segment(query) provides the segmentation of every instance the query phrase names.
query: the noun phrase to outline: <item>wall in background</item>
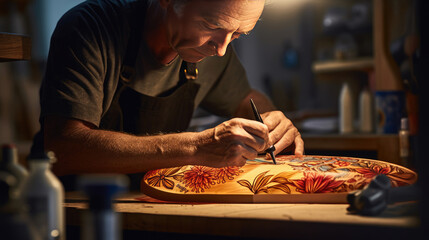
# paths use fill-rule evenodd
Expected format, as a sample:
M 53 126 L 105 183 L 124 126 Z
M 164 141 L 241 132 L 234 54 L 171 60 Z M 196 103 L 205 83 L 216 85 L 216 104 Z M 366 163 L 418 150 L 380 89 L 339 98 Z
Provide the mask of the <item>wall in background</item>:
M 34 29 L 37 29 L 37 32 L 34 32 L 33 43 L 33 58 L 40 59 L 46 59 L 48 54 L 49 48 L 50 39 L 58 20 L 67 10 L 80 3 L 84 0 L 34 0 L 32 10 L 32 16 L 35 24 Z
M 278 1 L 266 6 L 260 21 L 250 35 L 242 37 L 234 42 L 238 54 L 247 72 L 249 80 L 252 86 L 270 96 L 278 107 L 283 110 L 294 110 L 298 107 L 299 97 L 299 87 L 300 81 L 299 72 L 302 66 L 300 55 L 300 26 L 302 22 L 301 11 L 305 3 L 295 3 L 292 1 L 286 5 Z M 288 48 L 296 51 L 298 57 L 296 66 L 287 67 L 284 63 L 285 52 Z
M 234 44 L 240 59 L 247 71 L 249 80 L 253 87 L 260 90 L 270 96 L 277 107 L 287 113 L 303 111 L 322 111 L 335 114 L 338 104 L 338 97 L 342 81 L 346 80 L 365 79 L 366 75 L 358 74 L 341 78 L 330 77 L 327 81 L 315 75 L 312 67 L 313 63 L 321 58 L 333 58 L 332 48 L 339 34 L 335 33 L 327 34 L 323 32 L 323 23 L 324 17 L 328 11 L 334 8 L 343 8 L 349 11 L 351 6 L 357 3 L 366 3 L 372 7 L 371 0 L 354 0 L 348 1 L 330 0 L 277 1 L 273 0 L 266 7 L 260 21 L 250 35 L 238 39 Z M 360 55 L 371 55 L 372 40 L 372 33 L 370 29 L 365 34 L 365 41 L 359 41 L 361 50 Z M 356 88 L 359 89 L 361 84 L 357 84 Z

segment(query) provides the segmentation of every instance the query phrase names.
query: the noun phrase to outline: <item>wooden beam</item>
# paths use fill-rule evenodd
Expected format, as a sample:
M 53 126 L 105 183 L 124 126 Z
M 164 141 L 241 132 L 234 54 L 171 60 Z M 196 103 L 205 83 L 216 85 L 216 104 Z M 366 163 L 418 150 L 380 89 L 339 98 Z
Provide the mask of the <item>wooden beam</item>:
M 4 33 L 0 32 L 0 62 L 12 61 L 21 60 L 29 60 L 31 57 L 31 41 L 30 37 L 24 35 L 8 33 Z

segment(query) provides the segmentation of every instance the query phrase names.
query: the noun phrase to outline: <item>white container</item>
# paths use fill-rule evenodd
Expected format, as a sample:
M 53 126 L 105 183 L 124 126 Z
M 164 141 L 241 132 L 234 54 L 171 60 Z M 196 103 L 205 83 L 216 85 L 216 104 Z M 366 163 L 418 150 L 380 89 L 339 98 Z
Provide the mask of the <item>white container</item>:
M 354 128 L 353 127 L 353 114 L 354 110 L 352 94 L 351 89 L 348 83 L 344 82 L 342 87 L 341 89 L 339 101 L 339 127 L 340 133 L 349 133 L 353 132 Z
M 364 88 L 360 93 L 359 98 L 359 128 L 360 132 L 364 133 L 368 133 L 373 132 L 373 99 L 370 92 L 368 88 Z
M 64 210 L 63 206 L 64 200 L 64 189 L 61 183 L 51 170 L 51 163 L 55 158 L 52 152 L 48 152 L 46 155 L 28 158 L 28 161 L 30 169 L 30 173 L 23 186 L 21 196 L 28 206 L 30 218 L 38 231 L 42 239 L 47 239 L 51 240 L 56 239 L 65 239 L 64 220 Z

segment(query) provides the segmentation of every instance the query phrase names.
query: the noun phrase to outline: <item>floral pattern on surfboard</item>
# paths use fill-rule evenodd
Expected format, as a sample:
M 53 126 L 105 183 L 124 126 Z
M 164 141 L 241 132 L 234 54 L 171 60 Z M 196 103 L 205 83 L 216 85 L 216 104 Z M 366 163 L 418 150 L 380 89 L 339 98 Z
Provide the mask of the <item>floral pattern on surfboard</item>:
M 204 195 L 206 201 L 217 195 L 216 202 L 223 196 L 232 196 L 279 195 L 292 195 L 324 193 L 343 193 L 342 197 L 349 192 L 364 188 L 376 175 L 383 174 L 390 178 L 393 187 L 408 185 L 415 183 L 417 179 L 416 173 L 404 167 L 394 164 L 377 160 L 348 157 L 326 156 L 302 156 L 284 155 L 277 157 L 277 165 L 273 164 L 271 160 L 267 160 L 260 158 L 250 160 L 242 167 L 234 167 L 214 168 L 203 166 L 195 166 L 189 165 L 181 167 L 155 170 L 147 172 L 141 182 L 141 189 L 143 193 L 161 198 L 165 195 L 167 199 L 181 200 L 181 196 L 186 195 L 186 200 L 199 201 L 199 195 Z M 287 197 L 281 199 L 287 202 Z M 271 198 L 265 198 L 267 202 Z M 227 198 L 230 200 L 235 198 Z

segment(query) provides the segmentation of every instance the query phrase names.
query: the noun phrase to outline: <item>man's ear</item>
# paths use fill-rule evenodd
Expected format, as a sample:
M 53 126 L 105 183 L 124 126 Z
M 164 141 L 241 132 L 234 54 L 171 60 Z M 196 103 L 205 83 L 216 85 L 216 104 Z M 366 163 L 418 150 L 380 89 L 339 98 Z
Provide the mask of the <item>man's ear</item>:
M 171 0 L 158 0 L 160 4 L 161 7 L 165 9 L 166 9 L 171 2 Z

